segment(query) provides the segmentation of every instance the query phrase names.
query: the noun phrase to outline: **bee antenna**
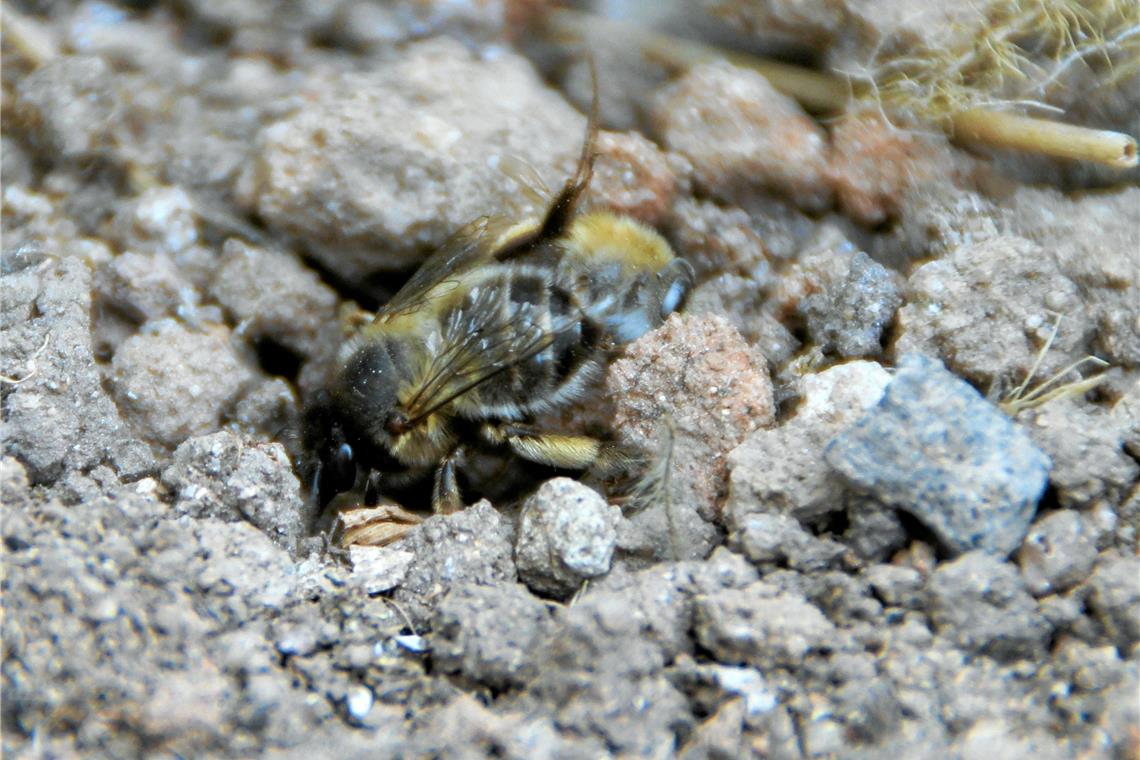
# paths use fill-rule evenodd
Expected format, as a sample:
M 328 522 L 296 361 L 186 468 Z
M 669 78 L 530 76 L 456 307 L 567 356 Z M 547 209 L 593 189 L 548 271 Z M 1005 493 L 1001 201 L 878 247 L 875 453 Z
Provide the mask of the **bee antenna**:
M 591 182 L 596 150 L 596 140 L 599 127 L 599 114 L 600 102 L 596 61 L 591 53 L 587 52 L 586 59 L 591 75 L 592 96 L 590 109 L 587 120 L 586 132 L 577 168 L 573 177 L 568 180 L 551 204 L 544 219 L 538 239 L 554 239 L 562 236 L 574 214 L 579 198 Z

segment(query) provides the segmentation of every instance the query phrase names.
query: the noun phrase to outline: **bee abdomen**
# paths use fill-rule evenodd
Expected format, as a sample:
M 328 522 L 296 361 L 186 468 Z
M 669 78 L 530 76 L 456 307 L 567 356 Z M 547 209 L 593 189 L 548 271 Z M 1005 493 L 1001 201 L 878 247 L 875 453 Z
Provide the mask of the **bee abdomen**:
M 574 294 L 553 282 L 549 270 L 545 267 L 516 265 L 497 268 L 493 275 L 481 281 L 478 287 L 494 289 L 498 296 L 495 301 L 499 319 L 509 324 L 517 339 L 517 356 L 511 357 L 501 375 L 481 385 L 473 394 L 483 417 L 514 417 L 556 408 L 579 397 L 581 389 L 600 367 L 599 328 L 590 322 Z

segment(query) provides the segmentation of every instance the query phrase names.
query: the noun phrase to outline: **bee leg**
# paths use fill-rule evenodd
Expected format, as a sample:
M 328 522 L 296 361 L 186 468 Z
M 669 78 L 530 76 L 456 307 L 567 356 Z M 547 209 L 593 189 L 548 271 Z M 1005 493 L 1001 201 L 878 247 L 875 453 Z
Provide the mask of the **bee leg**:
M 369 471 L 366 481 L 363 500 L 364 506 L 371 507 L 376 506 L 380 500 L 380 473 L 374 471 Z
M 457 477 L 457 466 L 463 455 L 462 446 L 451 452 L 436 471 L 434 481 L 432 503 L 434 512 L 438 514 L 450 514 L 463 509 L 464 505 L 460 492 Z
M 637 462 L 637 457 L 619 445 L 603 442 L 589 436 L 547 433 L 523 425 L 513 424 L 485 425 L 484 437 L 492 443 L 505 444 L 517 455 L 530 461 L 566 469 L 591 470 L 603 476 L 624 471 Z

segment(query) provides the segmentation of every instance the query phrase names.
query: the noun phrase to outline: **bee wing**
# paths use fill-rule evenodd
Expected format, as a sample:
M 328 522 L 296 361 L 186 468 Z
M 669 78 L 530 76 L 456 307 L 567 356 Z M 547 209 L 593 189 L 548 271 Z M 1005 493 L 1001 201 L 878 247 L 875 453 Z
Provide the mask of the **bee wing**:
M 458 230 L 435 252 L 430 256 L 403 286 L 377 313 L 377 319 L 398 314 L 410 313 L 422 309 L 427 302 L 449 290 L 448 286 L 457 287 L 462 274 L 493 258 L 493 245 L 507 225 L 501 219 L 485 216 L 476 219 Z
M 480 290 L 468 305 L 453 312 L 449 317 L 443 333 L 443 344 L 417 385 L 417 389 L 407 404 L 408 415 L 414 420 L 425 417 L 510 368 L 529 360 L 548 347 L 561 332 L 575 327 L 579 323 L 576 316 L 562 317 L 551 323 L 548 311 L 544 316 L 534 304 L 510 301 L 501 289 L 487 288 Z

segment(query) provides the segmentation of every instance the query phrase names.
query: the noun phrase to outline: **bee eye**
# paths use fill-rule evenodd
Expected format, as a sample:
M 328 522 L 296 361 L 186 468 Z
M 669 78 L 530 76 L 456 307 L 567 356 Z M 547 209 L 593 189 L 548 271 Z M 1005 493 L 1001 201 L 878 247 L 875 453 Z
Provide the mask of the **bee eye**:
M 354 483 L 356 475 L 355 458 L 353 448 L 347 443 L 341 443 L 333 452 L 330 459 L 327 463 L 328 470 L 326 476 L 328 480 L 327 487 L 336 492 L 340 492 L 350 489 Z
M 663 278 L 668 278 L 668 286 L 662 296 L 660 303 L 660 318 L 663 320 L 682 306 L 693 284 L 693 271 L 690 265 L 682 259 L 674 259 L 659 276 Z
M 661 302 L 661 318 L 664 319 L 677 310 L 687 291 L 687 283 L 679 280 L 672 283 L 664 295 Z
M 342 443 L 334 454 L 334 465 L 338 472 L 343 472 L 354 464 L 354 453 L 352 447 L 346 443 Z

